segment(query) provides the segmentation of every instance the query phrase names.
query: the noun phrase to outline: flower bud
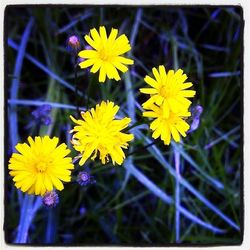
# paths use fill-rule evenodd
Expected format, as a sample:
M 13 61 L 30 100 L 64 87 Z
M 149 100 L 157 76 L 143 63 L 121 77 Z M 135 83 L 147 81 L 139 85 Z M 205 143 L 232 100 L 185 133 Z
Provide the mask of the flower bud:
M 192 123 L 188 132 L 189 133 L 194 131 L 199 127 L 200 119 L 200 115 L 202 114 L 203 110 L 202 106 L 201 105 L 197 105 L 192 108 L 191 109 L 192 119 Z
M 86 186 L 90 184 L 92 184 L 96 182 L 94 179 L 93 175 L 92 177 L 88 172 L 84 172 L 83 171 L 79 172 L 79 173 L 77 177 L 77 182 L 82 186 Z
M 59 198 L 57 193 L 54 191 L 50 191 L 52 192 L 46 192 L 44 196 L 43 197 L 42 201 L 45 206 L 49 208 L 55 207 L 59 202 Z
M 81 45 L 80 43 L 80 39 L 77 37 L 79 36 L 73 35 L 71 36 L 67 39 L 67 45 L 68 49 L 72 51 L 73 52 L 77 53 L 80 49 Z
M 33 117 L 34 117 L 36 121 L 43 124 L 47 126 L 51 124 L 52 120 L 51 121 L 50 115 L 49 117 L 52 108 L 51 105 L 45 104 L 40 106 L 31 113 Z

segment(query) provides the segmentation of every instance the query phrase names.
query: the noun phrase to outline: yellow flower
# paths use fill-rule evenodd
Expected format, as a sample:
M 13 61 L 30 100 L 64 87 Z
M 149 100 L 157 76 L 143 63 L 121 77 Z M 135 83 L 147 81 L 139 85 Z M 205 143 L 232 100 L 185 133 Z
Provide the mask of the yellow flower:
M 74 167 L 72 163 L 72 158 L 66 156 L 71 152 L 64 143 L 57 146 L 59 140 L 57 137 L 49 138 L 49 136 L 42 137 L 36 136 L 34 140 L 30 137 L 28 137 L 29 146 L 27 143 L 18 143 L 16 146 L 16 150 L 20 153 L 13 153 L 9 161 L 8 167 L 16 187 L 29 194 L 44 195 L 48 191 L 52 191 L 54 188 L 60 190 L 64 188 L 62 181 L 67 182 L 71 181 L 71 171 Z
M 122 35 L 117 38 L 118 33 L 117 29 L 112 28 L 110 35 L 107 37 L 105 26 L 101 26 L 98 33 L 96 29 L 94 28 L 89 31 L 91 36 L 87 35 L 84 37 L 87 42 L 93 49 L 80 51 L 78 55 L 82 58 L 87 59 L 79 64 L 80 68 L 86 68 L 92 66 L 90 72 L 95 73 L 100 70 L 99 78 L 99 82 L 105 82 L 106 76 L 110 79 L 121 80 L 117 69 L 124 73 L 129 69 L 123 64 L 131 65 L 135 62 L 130 59 L 126 58 L 121 55 L 131 50 L 131 45 L 130 47 L 129 41 L 125 34 Z
M 99 157 L 103 165 L 104 164 L 109 161 L 109 156 L 112 160 L 114 166 L 116 164 L 121 165 L 125 159 L 125 155 L 122 148 L 128 148 L 128 142 L 134 138 L 133 134 L 125 134 L 120 131 L 126 128 L 131 121 L 131 119 L 126 117 L 120 120 L 115 119 L 115 116 L 119 109 L 119 107 L 112 102 L 107 101 L 107 102 L 102 101 L 101 104 L 97 104 L 94 110 L 93 107 L 90 111 L 80 112 L 83 119 L 77 120 L 71 116 L 72 121 L 77 124 L 71 132 L 75 132 L 72 139 L 72 143 L 75 149 L 81 153 L 81 159 L 79 163 L 82 166 L 90 156 L 93 161 L 96 157 L 99 150 Z M 94 155 L 91 157 L 92 153 Z
M 150 129 L 154 131 L 152 135 L 153 138 L 156 139 L 159 137 L 163 140 L 165 145 L 170 145 L 171 135 L 175 141 L 178 142 L 180 141 L 180 133 L 184 138 L 186 135 L 186 131 L 190 128 L 189 124 L 184 119 L 192 115 L 191 114 L 191 113 L 186 110 L 183 109 L 182 111 L 175 113 L 171 111 L 170 112 L 166 112 L 166 106 L 162 105 L 160 107 L 154 104 L 152 104 L 148 111 L 143 112 L 143 117 L 155 118 L 152 122 L 150 126 Z
M 155 68 L 151 69 L 155 78 L 154 80 L 151 76 L 146 76 L 143 80 L 153 88 L 141 88 L 140 92 L 147 94 L 150 94 L 150 98 L 143 105 L 144 108 L 150 107 L 152 103 L 159 105 L 164 105 L 165 114 L 167 117 L 170 111 L 177 112 L 186 109 L 191 105 L 191 101 L 186 98 L 193 97 L 197 93 L 193 90 L 186 90 L 193 85 L 191 82 L 185 82 L 187 78 L 186 74 L 183 74 L 183 70 L 179 69 L 175 73 L 174 70 L 169 70 L 167 74 L 164 65 L 159 65 L 159 71 Z

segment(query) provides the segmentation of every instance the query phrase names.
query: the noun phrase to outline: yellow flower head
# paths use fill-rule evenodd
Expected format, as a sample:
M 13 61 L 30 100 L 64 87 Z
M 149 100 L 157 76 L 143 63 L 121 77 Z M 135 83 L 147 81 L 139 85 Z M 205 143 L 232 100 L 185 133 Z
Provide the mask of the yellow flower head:
M 144 77 L 145 82 L 153 88 L 141 88 L 140 92 L 147 94 L 150 94 L 150 98 L 143 105 L 144 108 L 150 107 L 154 103 L 160 106 L 162 103 L 167 117 L 170 111 L 177 112 L 184 110 L 182 108 L 186 109 L 191 105 L 191 101 L 186 98 L 193 97 L 197 93 L 193 90 L 186 90 L 193 85 L 191 82 L 185 82 L 187 78 L 186 74 L 183 74 L 183 70 L 179 69 L 175 73 L 174 70 L 169 70 L 167 74 L 164 65 L 159 65 L 159 71 L 155 68 L 151 69 L 155 78 L 155 79 L 149 76 Z
M 100 70 L 99 78 L 99 82 L 105 82 L 106 76 L 110 79 L 121 80 L 117 69 L 124 73 L 129 69 L 123 64 L 131 65 L 135 62 L 130 59 L 126 58 L 121 55 L 131 50 L 131 45 L 130 47 L 129 41 L 125 34 L 117 37 L 118 33 L 117 29 L 112 28 L 110 35 L 107 37 L 106 28 L 102 25 L 99 29 L 99 32 L 94 28 L 90 30 L 90 35 L 85 35 L 85 39 L 87 42 L 93 49 L 87 50 L 83 50 L 78 53 L 79 57 L 87 59 L 78 65 L 82 68 L 86 68 L 92 66 L 90 72 L 95 73 Z
M 70 116 L 73 121 L 77 124 L 71 132 L 75 132 L 72 139 L 72 143 L 75 149 L 80 152 L 82 156 L 79 164 L 82 166 L 91 155 L 94 154 L 91 158 L 93 161 L 96 157 L 99 150 L 99 157 L 103 165 L 104 164 L 109 161 L 109 156 L 112 160 L 113 164 L 118 163 L 116 164 L 120 165 L 124 162 L 125 155 L 122 148 L 128 148 L 128 142 L 134 138 L 133 134 L 125 134 L 120 131 L 126 128 L 131 121 L 131 119 L 126 117 L 120 120 L 115 119 L 115 116 L 119 109 L 119 107 L 112 102 L 106 101 L 108 102 L 102 101 L 101 104 L 97 104 L 96 107 L 91 109 L 91 111 L 81 112 L 81 115 L 83 119 L 77 120 L 71 116 Z
M 186 136 L 186 132 L 190 127 L 188 123 L 184 120 L 187 117 L 191 116 L 191 113 L 186 110 L 183 109 L 182 111 L 175 113 L 171 111 L 168 114 L 168 110 L 166 113 L 166 106 L 162 105 L 160 107 L 154 104 L 152 104 L 148 111 L 143 112 L 143 116 L 145 117 L 154 118 L 150 126 L 150 129 L 154 131 L 152 135 L 153 138 L 156 139 L 159 137 L 163 140 L 165 145 L 170 145 L 171 135 L 175 141 L 178 142 L 180 141 L 180 134 L 184 137 Z
M 59 140 L 57 137 L 49 138 L 49 136 L 42 137 L 36 136 L 34 140 L 30 137 L 28 137 L 29 146 L 27 143 L 18 143 L 16 146 L 16 150 L 20 153 L 13 153 L 9 161 L 8 167 L 16 187 L 29 194 L 44 195 L 48 191 L 52 191 L 54 188 L 60 190 L 64 188 L 62 181 L 67 182 L 71 181 L 71 171 L 74 167 L 72 163 L 72 158 L 66 156 L 71 152 L 64 143 L 57 146 Z

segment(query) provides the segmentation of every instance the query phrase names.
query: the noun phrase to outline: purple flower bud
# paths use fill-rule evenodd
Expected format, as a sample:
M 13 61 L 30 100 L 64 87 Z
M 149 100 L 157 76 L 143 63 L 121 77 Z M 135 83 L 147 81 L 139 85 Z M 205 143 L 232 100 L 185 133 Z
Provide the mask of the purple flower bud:
M 48 126 L 48 125 L 52 124 L 50 123 L 52 122 L 50 117 L 49 116 L 50 113 L 52 108 L 50 105 L 46 104 L 39 106 L 38 108 L 31 113 L 35 119 L 39 122 L 43 123 L 43 124 Z
M 202 106 L 198 105 L 197 105 L 192 108 L 191 109 L 192 118 L 193 120 L 189 130 L 188 133 L 192 132 L 198 128 L 199 126 L 200 120 L 200 116 L 203 111 L 203 110 Z
M 92 177 L 88 172 L 84 172 L 83 171 L 79 172 L 79 173 L 77 177 L 77 182 L 82 186 L 86 186 L 90 184 L 92 184 L 96 182 L 94 179 L 93 175 Z
M 80 39 L 77 37 L 79 36 L 73 35 L 71 36 L 67 39 L 67 48 L 72 52 L 73 52 L 77 53 L 80 49 L 81 48 Z
M 57 193 L 54 191 L 50 191 L 52 192 L 46 192 L 45 195 L 44 195 L 42 200 L 44 205 L 49 208 L 55 207 L 59 202 L 59 198 Z

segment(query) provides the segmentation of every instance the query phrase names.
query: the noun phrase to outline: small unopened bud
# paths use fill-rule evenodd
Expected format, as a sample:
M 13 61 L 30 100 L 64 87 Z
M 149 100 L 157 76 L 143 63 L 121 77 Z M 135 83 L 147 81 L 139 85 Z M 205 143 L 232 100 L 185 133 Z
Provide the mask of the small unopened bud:
M 91 176 L 88 172 L 84 172 L 83 171 L 79 172 L 79 173 L 77 177 L 77 182 L 82 186 L 84 186 L 95 183 L 97 181 L 95 181 L 93 176 Z
M 52 122 L 52 121 L 50 117 L 50 113 L 52 109 L 51 105 L 45 104 L 40 106 L 31 113 L 33 117 L 34 117 L 36 121 L 43 124 L 47 126 L 51 124 Z
M 54 191 L 49 191 L 51 192 L 46 192 L 45 195 L 44 195 L 42 200 L 44 205 L 49 208 L 55 207 L 59 202 L 59 198 L 57 193 Z
M 77 53 L 80 49 L 81 45 L 80 43 L 80 39 L 77 37 L 79 36 L 74 35 L 70 36 L 67 40 L 67 46 L 69 49 L 70 50 Z
M 192 123 L 188 132 L 188 133 L 192 132 L 198 128 L 199 126 L 200 120 L 200 116 L 203 111 L 203 109 L 201 105 L 197 105 L 192 108 L 191 109 L 192 119 Z

